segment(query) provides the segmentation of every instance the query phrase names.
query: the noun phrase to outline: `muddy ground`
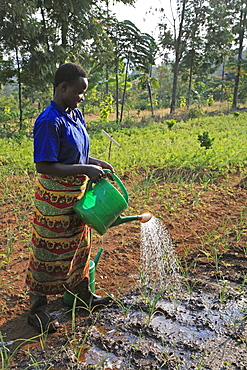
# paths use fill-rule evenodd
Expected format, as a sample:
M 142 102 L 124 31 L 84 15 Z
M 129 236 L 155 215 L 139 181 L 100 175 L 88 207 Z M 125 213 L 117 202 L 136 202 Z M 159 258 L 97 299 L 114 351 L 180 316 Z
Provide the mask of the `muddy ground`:
M 150 211 L 160 220 L 170 235 L 180 271 L 179 278 L 174 285 L 169 286 L 157 300 L 160 292 L 153 286 L 151 291 L 140 283 L 140 224 L 135 222 L 124 224 L 111 229 L 102 237 L 93 232 L 93 258 L 99 248 L 103 248 L 96 276 L 96 290 L 98 294 L 114 293 L 115 301 L 110 306 L 90 312 L 76 309 L 76 319 L 73 321 L 73 312 L 65 305 L 61 296 L 53 296 L 49 302 L 49 311 L 59 320 L 61 325 L 56 333 L 40 338 L 26 322 L 28 307 L 28 296 L 25 284 L 25 273 L 27 265 L 32 215 L 32 203 L 23 199 L 17 207 L 16 196 L 4 193 L 2 188 L 0 210 L 1 246 L 0 305 L 1 309 L 0 328 L 3 338 L 2 355 L 11 360 L 6 369 L 188 369 L 247 369 L 247 297 L 246 293 L 247 275 L 247 213 L 246 200 L 247 192 L 244 178 L 238 173 L 227 175 L 205 184 L 205 174 L 199 174 L 195 182 L 195 175 L 183 174 L 187 182 L 181 185 L 166 182 L 166 172 L 154 170 L 151 181 L 141 169 L 138 175 L 126 174 L 122 179 L 130 193 L 128 214 Z M 20 338 L 27 340 L 17 351 Z M 21 179 L 19 189 L 26 185 Z M 193 188 L 189 181 L 193 177 Z

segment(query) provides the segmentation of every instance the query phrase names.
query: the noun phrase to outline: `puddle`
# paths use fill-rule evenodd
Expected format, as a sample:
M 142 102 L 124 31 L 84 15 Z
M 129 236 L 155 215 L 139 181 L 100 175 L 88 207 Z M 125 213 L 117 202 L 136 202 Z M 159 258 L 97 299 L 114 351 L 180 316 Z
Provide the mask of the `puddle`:
M 81 363 L 104 369 L 178 369 L 182 370 L 193 369 L 224 369 L 224 363 L 231 365 L 225 368 L 238 369 L 246 369 L 246 367 L 234 367 L 234 359 L 238 358 L 238 363 L 247 364 L 246 344 L 247 336 L 246 321 L 247 313 L 245 309 L 247 305 L 247 300 L 242 294 L 238 294 L 222 304 L 210 295 L 202 294 L 186 295 L 186 292 L 181 292 L 180 296 L 173 300 L 168 296 L 163 296 L 158 302 L 155 309 L 151 314 L 149 304 L 143 303 L 143 297 L 136 291 L 126 295 L 121 303 L 125 308 L 125 314 L 120 306 L 115 303 L 111 307 L 97 313 L 97 321 L 93 323 L 89 317 L 88 326 L 92 325 L 86 341 L 88 346 L 84 353 L 84 359 Z M 132 305 L 134 296 L 136 303 Z

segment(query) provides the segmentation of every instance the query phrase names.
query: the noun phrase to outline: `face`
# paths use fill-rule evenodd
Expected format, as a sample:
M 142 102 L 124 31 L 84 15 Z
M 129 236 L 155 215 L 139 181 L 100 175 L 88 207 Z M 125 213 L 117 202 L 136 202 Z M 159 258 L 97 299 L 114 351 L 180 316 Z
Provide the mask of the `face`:
M 63 97 L 63 101 L 64 109 L 69 108 L 73 110 L 73 109 L 77 108 L 80 102 L 84 100 L 84 94 L 87 89 L 88 85 L 88 81 L 86 78 L 80 77 L 79 78 L 75 83 L 69 84 L 64 82 L 62 86 Z

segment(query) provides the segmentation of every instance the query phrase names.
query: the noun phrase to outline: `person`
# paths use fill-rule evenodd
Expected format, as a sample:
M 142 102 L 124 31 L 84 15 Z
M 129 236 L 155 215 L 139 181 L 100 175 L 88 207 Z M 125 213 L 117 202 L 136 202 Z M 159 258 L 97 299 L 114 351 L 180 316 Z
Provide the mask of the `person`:
M 103 168 L 114 172 L 113 167 L 108 163 L 90 156 L 90 147 L 89 138 L 83 116 L 78 106 L 83 99 L 88 86 L 87 74 L 82 67 L 74 63 L 65 63 L 58 68 L 54 77 L 54 97 L 44 111 L 37 118 L 34 125 L 34 160 L 39 177 L 35 194 L 34 214 L 32 240 L 32 249 L 29 261 L 26 280 L 30 293 L 30 309 L 28 313 L 28 323 L 40 332 L 46 331 L 53 332 L 57 329 L 50 315 L 46 312 L 47 302 L 47 296 L 63 293 L 67 290 L 75 294 L 87 305 L 93 306 L 107 303 L 111 300 L 110 296 L 101 297 L 92 293 L 89 288 L 89 268 L 91 244 L 90 235 L 90 228 L 82 222 L 73 210 L 73 204 L 83 195 L 88 179 L 95 183 L 104 175 Z

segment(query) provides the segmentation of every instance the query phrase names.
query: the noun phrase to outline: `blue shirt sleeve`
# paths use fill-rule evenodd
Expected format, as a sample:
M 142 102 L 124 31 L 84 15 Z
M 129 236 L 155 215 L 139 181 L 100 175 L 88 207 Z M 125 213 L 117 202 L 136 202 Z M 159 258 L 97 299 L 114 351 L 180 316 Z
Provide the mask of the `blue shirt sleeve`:
M 48 120 L 37 119 L 35 124 L 34 135 L 34 162 L 47 161 L 58 162 L 58 156 L 60 148 L 60 144 L 59 133 L 56 125 L 52 122 Z

